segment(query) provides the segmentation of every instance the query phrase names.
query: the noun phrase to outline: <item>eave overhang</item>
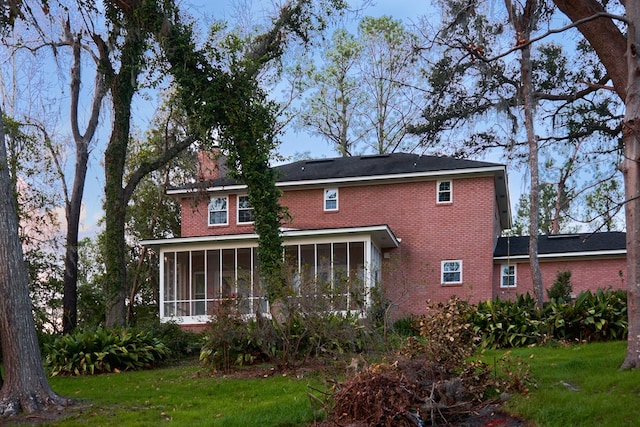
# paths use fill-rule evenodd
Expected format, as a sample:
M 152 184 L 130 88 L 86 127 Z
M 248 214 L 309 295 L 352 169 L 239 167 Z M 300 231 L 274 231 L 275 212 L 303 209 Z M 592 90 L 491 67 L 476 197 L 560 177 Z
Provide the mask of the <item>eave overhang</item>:
M 299 229 L 285 229 L 281 230 L 281 234 L 285 242 L 310 238 L 327 237 L 347 236 L 360 234 L 361 235 L 369 235 L 376 245 L 382 249 L 389 249 L 398 247 L 400 243 L 400 239 L 396 237 L 387 225 L 375 225 L 369 226 L 340 228 L 320 229 L 303 230 Z M 185 237 L 164 239 L 148 240 L 141 241 L 140 244 L 154 249 L 176 246 L 184 246 L 208 244 L 235 243 L 257 244 L 258 239 L 258 235 L 254 233 L 246 233 L 244 234 L 238 234 L 207 236 Z

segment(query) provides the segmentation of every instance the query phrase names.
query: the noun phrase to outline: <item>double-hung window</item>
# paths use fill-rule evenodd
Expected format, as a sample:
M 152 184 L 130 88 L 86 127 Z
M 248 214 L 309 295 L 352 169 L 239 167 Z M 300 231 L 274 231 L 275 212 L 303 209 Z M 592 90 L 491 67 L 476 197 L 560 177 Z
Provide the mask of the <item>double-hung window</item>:
M 212 197 L 208 206 L 208 225 L 212 226 L 217 225 L 228 225 L 228 199 L 225 195 L 225 197 Z
M 516 287 L 516 266 L 511 264 L 501 264 L 501 278 L 500 287 L 507 288 Z
M 437 181 L 437 203 L 452 203 L 452 181 L 448 180 L 446 181 Z
M 462 260 L 446 260 L 441 262 L 441 284 L 458 284 L 462 283 Z
M 237 202 L 237 221 L 239 224 L 250 223 L 254 222 L 254 210 L 250 203 L 248 196 L 244 195 L 245 196 L 238 196 Z
M 324 189 L 324 211 L 338 211 L 338 188 L 332 188 L 330 189 Z

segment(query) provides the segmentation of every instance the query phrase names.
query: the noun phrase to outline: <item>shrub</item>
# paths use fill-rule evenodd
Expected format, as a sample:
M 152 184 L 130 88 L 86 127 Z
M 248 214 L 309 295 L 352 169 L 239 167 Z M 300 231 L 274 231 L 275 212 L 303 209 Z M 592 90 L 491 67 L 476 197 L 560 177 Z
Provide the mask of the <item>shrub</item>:
M 571 271 L 559 271 L 557 274 L 556 279 L 552 285 L 547 291 L 547 295 L 549 300 L 553 300 L 565 302 L 569 302 L 571 298 L 571 293 L 573 289 L 570 280 L 572 275 Z
M 373 343 L 374 337 L 364 322 L 361 321 L 357 315 L 347 313 L 345 314 L 328 313 L 315 316 L 300 316 L 298 322 L 300 327 L 308 333 L 308 338 L 303 344 L 306 348 L 308 354 L 314 357 L 324 357 L 337 358 L 346 354 L 363 352 Z
M 416 336 L 420 334 L 419 328 L 419 324 L 418 320 L 414 317 L 405 317 L 399 319 L 394 322 L 393 328 L 396 333 L 397 334 L 403 337 L 407 337 Z
M 71 334 L 58 337 L 50 344 L 45 344 L 45 366 L 52 376 L 59 375 L 78 375 L 103 373 L 150 368 L 168 356 L 169 350 L 165 345 L 149 333 L 134 333 L 125 329 L 109 329 L 99 328 L 94 330 L 78 330 Z
M 213 320 L 208 326 L 204 334 L 204 340 L 200 354 L 200 359 L 205 365 L 221 370 L 228 370 L 235 366 L 239 366 L 267 360 L 281 367 L 294 365 L 311 357 L 325 357 L 333 359 L 364 351 L 375 339 L 357 315 L 345 315 L 329 313 L 308 314 L 292 313 L 279 321 L 259 315 L 255 319 L 245 320 L 231 306 L 226 309 L 219 310 Z
M 141 332 L 148 332 L 155 338 L 166 345 L 170 352 L 170 356 L 175 359 L 179 359 L 197 354 L 202 344 L 202 334 L 200 334 L 182 329 L 177 323 L 173 322 L 162 323 L 156 318 L 148 321 L 141 325 L 137 326 L 134 330 Z
M 255 332 L 256 328 L 252 325 L 252 321 L 245 321 L 239 313 L 236 306 L 236 301 L 228 300 L 218 305 L 212 321 L 205 330 L 203 342 L 200 352 L 200 360 L 207 366 L 220 370 L 229 370 L 234 366 L 240 366 L 253 363 L 264 356 L 259 347 L 259 343 L 256 339 Z
M 545 336 L 542 330 L 541 312 L 536 307 L 535 301 L 528 292 L 526 295 L 519 295 L 515 301 L 497 299 L 478 303 L 477 309 L 472 318 L 474 329 L 482 338 L 482 344 L 489 348 L 506 348 L 522 346 L 538 343 L 544 340 Z
M 594 294 L 590 291 L 581 292 L 575 301 L 568 303 L 557 300 L 552 300 L 545 305 L 546 326 L 555 338 L 565 340 L 592 341 L 600 341 L 625 339 L 628 331 L 626 292 L 619 290 L 606 290 L 598 289 Z

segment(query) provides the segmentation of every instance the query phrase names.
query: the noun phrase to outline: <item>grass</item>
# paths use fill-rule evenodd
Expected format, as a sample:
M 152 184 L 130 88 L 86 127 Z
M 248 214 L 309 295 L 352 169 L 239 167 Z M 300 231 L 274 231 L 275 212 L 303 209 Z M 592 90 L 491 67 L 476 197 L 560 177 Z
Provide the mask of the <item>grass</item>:
M 209 377 L 197 364 L 183 366 L 154 370 L 95 376 L 52 378 L 50 382 L 54 390 L 60 394 L 85 402 L 89 405 L 52 425 L 59 426 L 195 426 L 302 426 L 312 424 L 314 417 L 308 394 L 312 387 L 323 389 L 323 379 L 318 373 L 299 378 L 277 374 L 263 378 L 235 378 Z M 636 426 L 640 417 L 640 371 L 618 371 L 626 350 L 626 342 L 613 342 L 554 347 L 513 349 L 511 355 L 527 361 L 538 386 L 526 396 L 515 396 L 504 405 L 506 410 L 525 419 L 537 427 L 604 426 Z M 487 351 L 484 355 L 485 360 L 492 361 L 501 357 L 505 351 Z
M 180 426 L 290 426 L 307 425 L 314 420 L 309 398 L 310 386 L 321 387 L 322 379 L 317 375 L 298 378 L 278 374 L 264 378 L 225 378 L 202 375 L 203 371 L 196 366 L 182 366 L 173 368 L 93 376 L 54 378 L 50 379 L 51 386 L 57 393 L 89 403 L 89 406 L 68 418 L 55 422 L 55 426 L 159 426 L 163 425 Z
M 636 426 L 640 417 L 640 370 L 622 371 L 618 369 L 624 359 L 626 348 L 626 342 L 612 342 L 574 345 L 558 348 L 551 347 L 514 349 L 511 354 L 529 362 L 533 377 L 537 382 L 537 389 L 532 389 L 528 396 L 516 396 L 504 406 L 508 411 L 535 423 L 536 427 Z M 486 353 L 487 361 L 502 355 L 505 351 L 495 351 Z

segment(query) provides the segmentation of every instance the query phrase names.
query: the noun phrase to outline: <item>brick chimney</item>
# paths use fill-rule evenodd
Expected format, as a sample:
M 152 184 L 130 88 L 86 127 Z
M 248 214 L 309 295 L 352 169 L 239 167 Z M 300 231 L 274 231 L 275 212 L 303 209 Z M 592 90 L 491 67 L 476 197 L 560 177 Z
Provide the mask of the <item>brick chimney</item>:
M 206 151 L 202 150 L 197 152 L 198 164 L 197 177 L 198 181 L 210 181 L 225 176 L 227 172 L 226 163 L 226 157 L 217 150 L 213 151 Z

